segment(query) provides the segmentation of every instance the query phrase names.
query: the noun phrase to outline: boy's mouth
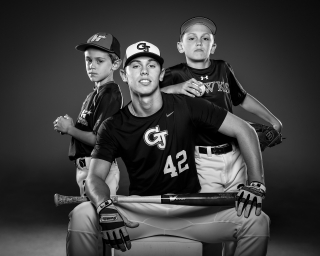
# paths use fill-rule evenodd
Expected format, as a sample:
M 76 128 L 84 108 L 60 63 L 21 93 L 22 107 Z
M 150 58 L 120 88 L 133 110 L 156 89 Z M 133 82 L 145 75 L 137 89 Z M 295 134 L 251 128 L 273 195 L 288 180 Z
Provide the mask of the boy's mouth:
M 141 79 L 139 82 L 144 85 L 147 85 L 151 83 L 151 80 L 147 79 Z

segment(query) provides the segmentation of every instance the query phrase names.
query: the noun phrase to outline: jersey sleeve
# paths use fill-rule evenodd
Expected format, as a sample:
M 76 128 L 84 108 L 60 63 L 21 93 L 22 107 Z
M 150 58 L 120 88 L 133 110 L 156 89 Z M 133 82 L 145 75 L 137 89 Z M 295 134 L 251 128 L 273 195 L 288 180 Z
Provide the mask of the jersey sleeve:
M 234 106 L 237 106 L 243 102 L 247 94 L 247 93 L 242 86 L 235 76 L 234 72 L 230 64 L 226 62 L 225 61 L 228 81 L 230 91 L 232 102 Z
M 161 80 L 159 84 L 160 86 L 160 88 L 166 87 L 167 86 L 175 84 L 173 82 L 173 76 L 170 68 L 168 68 L 165 70 L 165 74 L 162 82 Z
M 120 90 L 109 90 L 111 91 L 105 94 L 104 94 L 98 102 L 98 106 L 94 114 L 94 123 L 93 132 L 96 136 L 98 130 L 100 126 L 103 121 L 116 113 L 120 108 L 121 110 L 123 100 L 122 97 Z
M 213 103 L 206 100 L 200 98 L 196 98 L 186 97 L 187 105 L 192 120 L 194 124 L 197 128 L 205 129 L 209 129 L 213 132 L 216 132 L 220 127 L 224 120 L 226 116 L 228 111 L 218 106 Z
M 110 117 L 105 120 L 101 124 L 97 133 L 97 137 L 95 146 L 91 154 L 91 157 L 97 159 L 101 159 L 109 162 L 112 163 L 117 156 L 117 149 L 116 142 L 112 134 L 112 129 L 110 123 L 113 119 L 113 117 Z

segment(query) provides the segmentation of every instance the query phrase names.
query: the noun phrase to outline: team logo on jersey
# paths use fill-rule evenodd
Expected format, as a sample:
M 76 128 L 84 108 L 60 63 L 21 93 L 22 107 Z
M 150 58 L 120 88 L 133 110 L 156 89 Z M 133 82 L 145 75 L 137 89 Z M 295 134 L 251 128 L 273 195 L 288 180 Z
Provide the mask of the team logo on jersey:
M 205 79 L 208 80 L 208 78 L 209 80 L 208 75 L 204 76 L 205 77 L 202 76 L 200 77 L 201 81 Z
M 209 93 L 209 92 L 213 92 L 215 85 L 217 85 L 217 91 L 226 93 L 230 93 L 229 84 L 222 81 L 212 81 L 214 82 L 202 83 L 204 84 L 206 88 L 206 92 Z
M 97 34 L 93 36 L 91 40 L 91 42 L 96 41 L 100 41 L 103 37 L 105 40 L 106 36 Z
M 144 134 L 143 138 L 144 138 L 145 143 L 149 146 L 153 146 L 157 145 L 157 146 L 160 150 L 164 150 L 166 146 L 166 136 L 168 135 L 168 131 L 167 130 L 163 131 L 160 131 L 160 127 L 157 125 L 156 127 L 148 129 Z
M 86 116 L 92 114 L 92 112 L 84 109 L 79 116 L 78 120 L 77 121 L 83 125 L 88 126 L 88 123 L 86 119 Z
M 139 50 L 143 50 L 145 52 L 149 52 L 149 48 L 151 47 L 146 45 L 148 44 L 144 43 L 140 43 L 137 45 L 137 49 Z

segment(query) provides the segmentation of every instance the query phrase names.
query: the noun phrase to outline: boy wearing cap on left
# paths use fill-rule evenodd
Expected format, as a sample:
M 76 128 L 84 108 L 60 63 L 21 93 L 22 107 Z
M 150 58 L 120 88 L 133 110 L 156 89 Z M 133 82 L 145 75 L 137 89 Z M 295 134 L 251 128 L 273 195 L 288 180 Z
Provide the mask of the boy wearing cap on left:
M 88 39 L 87 43 L 83 43 L 76 46 L 77 50 L 84 52 L 86 70 L 89 78 L 94 84 L 94 90 L 88 94 L 82 105 L 79 115 L 75 124 L 70 116 L 67 115 L 58 117 L 53 123 L 54 129 L 61 134 L 67 134 L 71 136 L 71 140 L 69 148 L 69 159 L 75 163 L 76 167 L 76 180 L 79 187 L 81 196 L 85 195 L 84 190 L 84 181 L 87 176 L 91 159 L 90 155 L 95 144 L 97 131 L 103 121 L 118 111 L 122 106 L 123 100 L 119 85 L 114 82 L 113 77 L 114 71 L 118 69 L 122 62 L 120 58 L 120 45 L 117 39 L 113 35 L 103 32 L 95 34 Z M 105 181 L 110 188 L 111 194 L 115 194 L 118 187 L 119 177 L 119 170 L 116 161 L 114 161 L 111 168 L 111 171 Z

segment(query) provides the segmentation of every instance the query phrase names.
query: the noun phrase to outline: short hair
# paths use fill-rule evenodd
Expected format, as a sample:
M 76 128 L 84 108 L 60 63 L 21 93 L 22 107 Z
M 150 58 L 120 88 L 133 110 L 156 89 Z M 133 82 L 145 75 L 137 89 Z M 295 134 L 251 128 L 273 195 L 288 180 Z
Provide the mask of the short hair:
M 112 64 L 119 60 L 120 58 L 114 53 L 107 52 L 111 60 Z

